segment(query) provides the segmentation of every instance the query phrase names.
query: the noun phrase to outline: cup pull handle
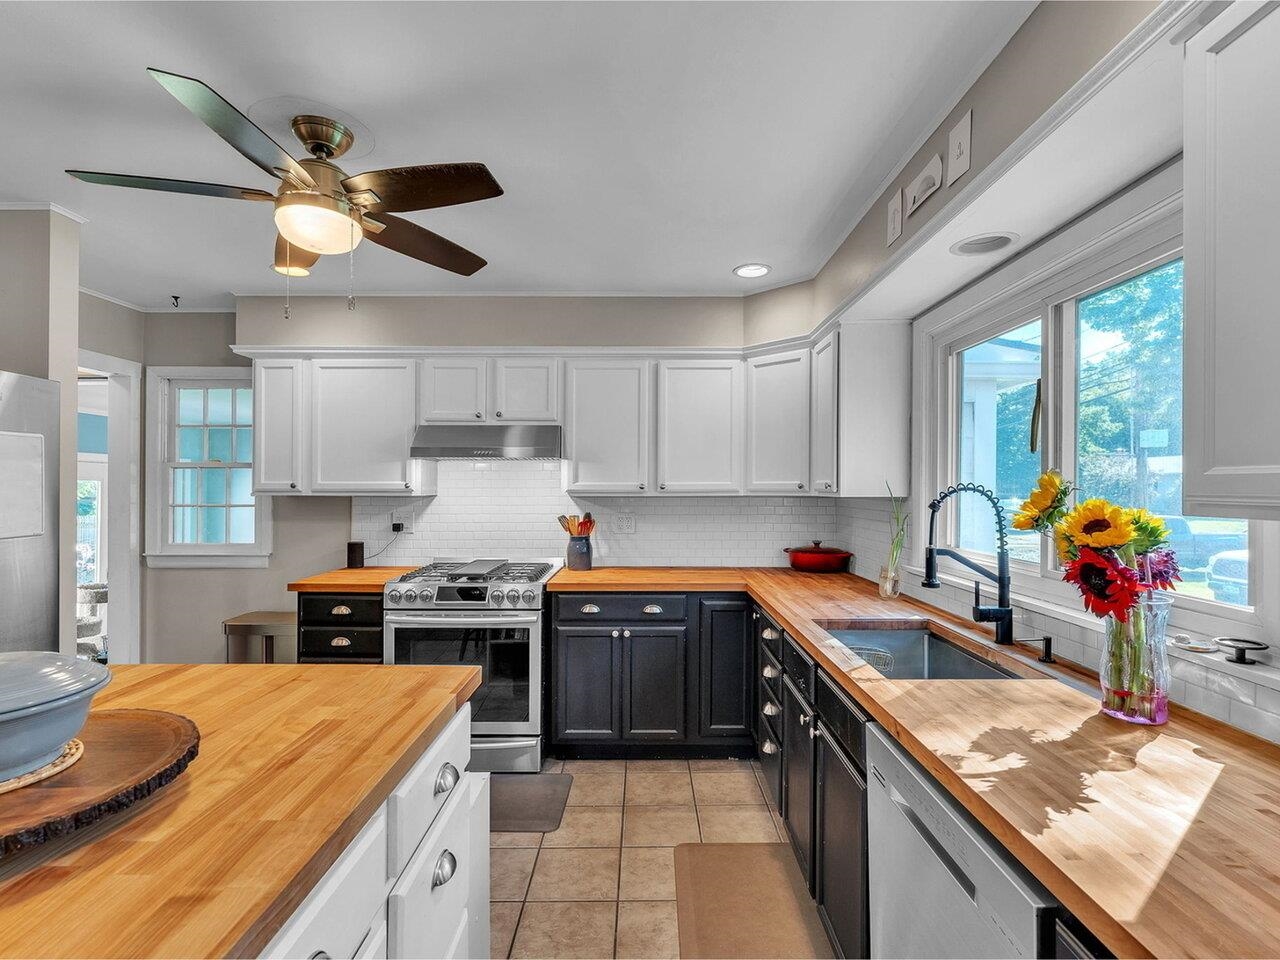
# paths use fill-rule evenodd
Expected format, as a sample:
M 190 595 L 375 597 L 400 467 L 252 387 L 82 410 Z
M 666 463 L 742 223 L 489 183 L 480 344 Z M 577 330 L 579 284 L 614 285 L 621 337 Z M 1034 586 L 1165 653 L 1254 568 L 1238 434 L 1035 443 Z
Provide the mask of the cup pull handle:
M 762 637 L 767 640 L 776 640 L 780 638 L 780 632 L 770 627 L 767 627 L 762 630 Z
M 348 616 L 352 614 L 351 607 L 341 604 L 334 606 L 331 610 L 331 615 L 336 616 Z
M 455 874 L 457 867 L 456 857 L 452 852 L 446 849 L 438 860 L 432 876 L 432 890 L 449 882 Z
M 598 614 L 600 610 L 599 606 L 594 604 L 589 603 L 581 606 L 580 609 L 580 613 L 590 615 Z
M 342 636 L 331 638 L 330 642 L 330 646 L 337 647 L 348 647 L 352 644 L 350 639 Z
M 654 604 L 648 604 L 643 609 L 643 614 L 656 615 L 663 613 L 663 609 L 660 605 Z
M 780 675 L 780 671 L 770 664 L 766 664 L 762 670 L 762 676 L 767 679 L 775 679 Z
M 434 797 L 449 793 L 456 785 L 459 779 L 459 773 L 457 769 L 452 763 L 446 762 L 442 767 L 438 775 L 433 792 Z

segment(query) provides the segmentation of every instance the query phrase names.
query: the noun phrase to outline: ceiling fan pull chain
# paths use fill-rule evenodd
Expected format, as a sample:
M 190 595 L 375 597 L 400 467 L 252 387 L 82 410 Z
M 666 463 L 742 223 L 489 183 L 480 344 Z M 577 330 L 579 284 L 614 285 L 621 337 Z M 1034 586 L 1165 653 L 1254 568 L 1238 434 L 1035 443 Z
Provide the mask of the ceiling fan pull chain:
M 351 219 L 351 247 L 349 251 L 349 294 L 347 304 L 348 311 L 354 311 L 356 308 L 356 303 L 354 295 L 354 250 L 356 243 L 355 228 L 356 230 L 355 220 Z
M 287 322 L 290 318 L 290 301 L 289 303 L 290 291 L 291 255 L 292 245 L 286 242 L 286 270 L 284 276 L 285 285 L 284 314 L 284 318 Z

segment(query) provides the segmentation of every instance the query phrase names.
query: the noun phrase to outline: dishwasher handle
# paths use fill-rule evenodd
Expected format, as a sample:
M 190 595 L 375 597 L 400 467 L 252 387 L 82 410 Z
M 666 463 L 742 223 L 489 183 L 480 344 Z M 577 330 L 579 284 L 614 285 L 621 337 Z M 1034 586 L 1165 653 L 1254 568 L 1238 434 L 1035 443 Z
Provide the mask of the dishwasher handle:
M 873 771 L 880 782 L 885 785 L 889 798 L 955 880 L 968 897 L 976 903 L 976 885 L 956 860 L 933 834 L 908 801 L 891 783 L 886 783 L 882 775 L 873 767 Z

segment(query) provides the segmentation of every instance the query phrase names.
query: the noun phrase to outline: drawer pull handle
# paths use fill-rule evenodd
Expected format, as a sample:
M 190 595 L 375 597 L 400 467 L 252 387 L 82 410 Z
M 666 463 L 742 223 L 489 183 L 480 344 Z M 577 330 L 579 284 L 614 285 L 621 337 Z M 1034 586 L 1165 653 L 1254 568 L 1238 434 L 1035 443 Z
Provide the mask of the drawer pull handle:
M 330 642 L 330 646 L 337 647 L 349 647 L 351 644 L 351 640 L 346 637 L 339 636 L 331 639 Z
M 649 615 L 657 615 L 662 613 L 663 609 L 660 605 L 654 604 L 648 604 L 643 609 L 643 613 Z
M 449 882 L 455 874 L 457 867 L 456 858 L 452 852 L 446 849 L 439 858 L 433 872 L 431 886 L 433 890 Z
M 330 612 L 334 616 L 348 616 L 352 614 L 352 611 L 350 607 L 342 604 L 340 604 L 333 607 Z
M 781 635 L 779 631 L 771 627 L 765 627 L 761 632 L 763 638 L 767 640 L 778 640 Z
M 438 796 L 449 793 L 455 787 L 459 780 L 459 773 L 457 769 L 452 763 L 446 762 L 442 767 L 436 780 L 432 796 Z
M 774 703 L 770 701 L 766 701 L 762 708 L 762 714 L 767 717 L 776 717 L 780 712 L 779 707 Z
M 580 613 L 590 615 L 598 614 L 600 611 L 600 607 L 595 604 L 589 603 L 581 606 Z
M 762 676 L 766 679 L 775 679 L 780 675 L 780 671 L 775 667 L 770 664 L 766 664 L 762 670 Z
M 778 747 L 771 739 L 765 739 L 762 743 L 760 747 L 761 752 L 767 755 L 775 755 L 778 751 Z
M 320 949 L 311 954 L 308 960 L 331 960 L 331 956 L 327 951 Z

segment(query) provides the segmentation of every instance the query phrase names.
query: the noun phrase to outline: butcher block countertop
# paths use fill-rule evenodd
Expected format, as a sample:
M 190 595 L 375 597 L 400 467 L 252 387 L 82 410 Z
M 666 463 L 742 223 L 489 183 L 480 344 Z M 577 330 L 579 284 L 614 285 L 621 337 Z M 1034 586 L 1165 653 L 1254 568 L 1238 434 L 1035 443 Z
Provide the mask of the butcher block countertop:
M 329 593 L 381 593 L 387 582 L 412 571 L 417 568 L 409 566 L 380 566 L 374 567 L 336 569 L 289 583 L 287 589 L 294 592 Z
M 480 683 L 480 671 L 473 667 L 245 664 L 241 665 L 124 665 L 112 667 L 113 681 L 94 700 L 94 709 L 135 707 L 167 710 L 190 717 L 201 730 L 200 752 L 184 774 L 144 802 L 92 828 L 0 861 L 0 955 L 10 957 L 193 957 L 256 956 Z
M 1280 957 L 1280 747 L 1176 706 L 1169 724 L 1155 728 L 1126 724 L 1100 714 L 1094 687 L 1069 674 L 1060 684 L 1037 673 L 1032 647 L 1006 653 L 972 624 L 907 598 L 883 601 L 870 581 L 849 575 L 814 575 L 773 568 L 606 568 L 583 572 L 562 570 L 549 584 L 551 591 L 723 591 L 748 593 L 977 818 L 1119 957 Z M 1029 679 L 983 680 L 887 680 L 828 635 L 815 621 L 858 622 L 917 618 L 937 632 Z

